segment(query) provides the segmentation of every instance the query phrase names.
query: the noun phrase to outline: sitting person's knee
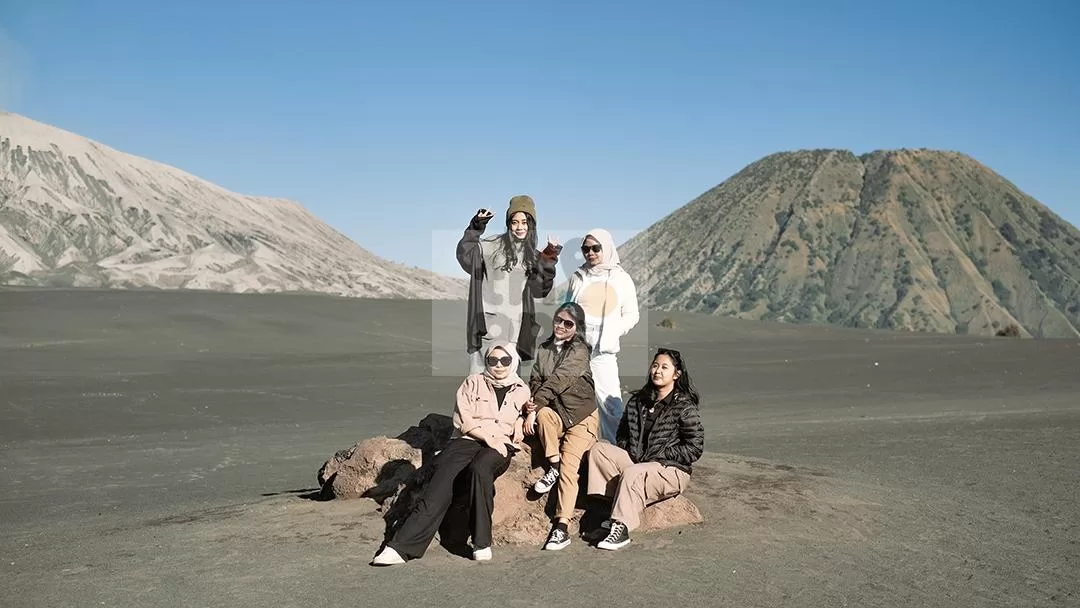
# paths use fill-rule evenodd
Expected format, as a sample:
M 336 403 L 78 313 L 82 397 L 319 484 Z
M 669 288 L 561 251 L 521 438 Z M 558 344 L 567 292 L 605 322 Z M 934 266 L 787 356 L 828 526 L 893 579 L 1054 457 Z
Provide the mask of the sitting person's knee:
M 553 423 L 558 423 L 561 425 L 562 421 L 558 413 L 553 409 L 549 407 L 545 407 L 538 410 L 537 415 L 538 420 L 542 422 Z
M 636 480 L 643 479 L 653 468 L 647 463 L 638 463 L 625 468 L 621 474 L 624 482 L 632 482 Z

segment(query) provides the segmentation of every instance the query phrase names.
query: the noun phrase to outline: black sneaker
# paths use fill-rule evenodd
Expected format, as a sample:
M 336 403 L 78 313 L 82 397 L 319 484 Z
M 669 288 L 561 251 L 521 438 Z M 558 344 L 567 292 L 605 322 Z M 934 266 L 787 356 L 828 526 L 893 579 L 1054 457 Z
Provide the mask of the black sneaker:
M 555 485 L 560 475 L 559 466 L 549 466 L 548 469 L 540 479 L 535 482 L 533 489 L 540 494 L 545 494 L 551 490 Z
M 564 548 L 570 544 L 571 540 L 570 536 L 567 531 L 559 527 L 555 527 L 551 532 L 543 549 L 551 551 L 560 550 Z
M 623 523 L 618 521 L 612 521 L 610 531 L 606 538 L 598 543 L 597 547 L 601 549 L 614 551 L 622 548 L 631 542 L 629 535 L 627 526 Z

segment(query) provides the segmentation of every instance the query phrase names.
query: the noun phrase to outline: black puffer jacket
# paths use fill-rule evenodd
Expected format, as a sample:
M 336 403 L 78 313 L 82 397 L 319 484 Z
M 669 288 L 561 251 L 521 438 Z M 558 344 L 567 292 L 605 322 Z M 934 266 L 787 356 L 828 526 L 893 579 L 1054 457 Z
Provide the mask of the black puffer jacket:
M 675 394 L 669 405 L 660 410 L 646 442 L 643 436 L 644 408 L 648 405 L 636 394 L 628 401 L 616 435 L 617 446 L 628 452 L 633 462 L 658 462 L 666 466 L 673 466 L 692 474 L 692 464 L 700 458 L 704 449 L 704 431 L 698 407 L 688 395 Z M 647 451 L 643 454 L 643 449 L 647 444 Z

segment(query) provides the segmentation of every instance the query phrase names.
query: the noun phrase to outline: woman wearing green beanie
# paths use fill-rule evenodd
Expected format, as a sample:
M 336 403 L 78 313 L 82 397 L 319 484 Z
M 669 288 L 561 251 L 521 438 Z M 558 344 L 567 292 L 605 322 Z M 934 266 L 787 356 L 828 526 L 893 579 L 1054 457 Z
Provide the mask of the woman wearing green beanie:
M 484 365 L 481 355 L 493 341 L 506 341 L 516 350 L 524 369 L 530 369 L 536 353 L 536 343 L 540 327 L 536 319 L 535 300 L 545 298 L 553 287 L 561 245 L 551 238 L 542 252 L 537 250 L 536 222 L 537 218 L 534 200 L 525 194 L 511 197 L 505 216 L 505 233 L 485 239 L 480 238 L 494 214 L 486 209 L 480 209 L 471 220 L 457 246 L 456 256 L 460 266 L 470 277 L 466 331 L 466 350 L 470 356 L 470 374 L 482 372 Z

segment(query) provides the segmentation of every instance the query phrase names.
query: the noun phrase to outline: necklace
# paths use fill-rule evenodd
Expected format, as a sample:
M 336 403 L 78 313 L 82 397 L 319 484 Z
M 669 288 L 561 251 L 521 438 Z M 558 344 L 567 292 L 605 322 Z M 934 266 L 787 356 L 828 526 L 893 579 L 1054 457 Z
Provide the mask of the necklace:
M 668 397 L 672 393 L 668 392 L 670 393 L 663 398 L 658 398 L 647 408 L 647 413 L 652 414 L 655 410 L 658 404 Z

